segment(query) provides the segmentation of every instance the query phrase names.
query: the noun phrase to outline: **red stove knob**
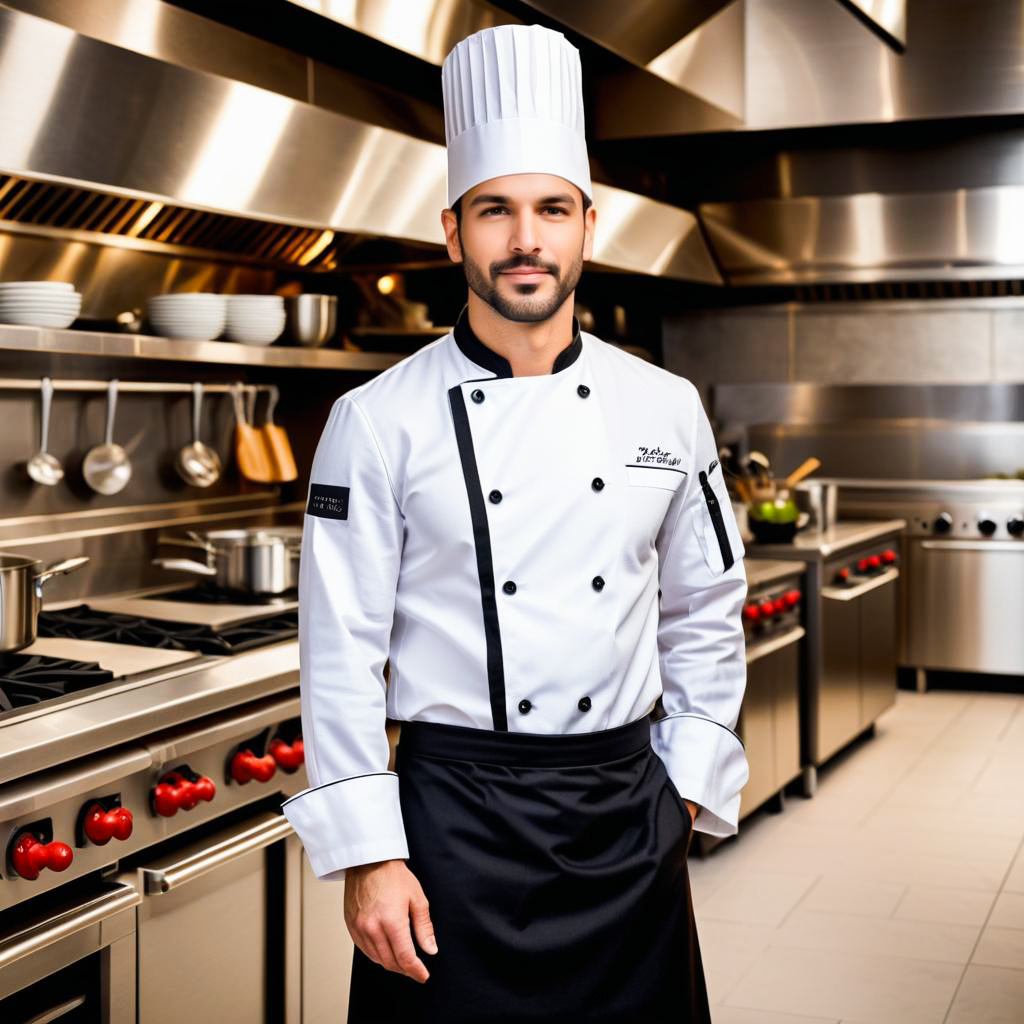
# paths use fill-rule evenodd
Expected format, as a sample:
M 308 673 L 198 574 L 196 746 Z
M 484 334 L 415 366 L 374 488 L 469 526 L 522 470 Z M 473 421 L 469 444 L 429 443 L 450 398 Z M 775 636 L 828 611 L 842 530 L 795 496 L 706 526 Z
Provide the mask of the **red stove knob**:
M 152 796 L 154 809 L 158 815 L 169 817 L 174 815 L 179 810 L 191 810 L 201 801 L 212 801 L 216 792 L 216 788 L 212 780 L 207 776 L 196 777 L 194 781 L 184 777 L 180 772 L 171 772 L 166 775 L 154 789 Z
M 288 744 L 279 738 L 272 740 L 269 746 L 269 752 L 278 766 L 287 771 L 295 771 L 304 761 L 304 750 L 301 737 L 294 740 L 292 744 Z
M 745 620 L 750 623 L 757 623 L 761 617 L 761 613 L 759 607 L 755 604 L 748 604 L 743 609 L 742 615 Z
M 131 836 L 133 829 L 133 816 L 127 808 L 119 807 L 107 811 L 98 803 L 94 803 L 86 812 L 83 828 L 86 837 L 96 845 L 105 845 L 112 837 L 124 841 Z
M 48 868 L 54 871 L 63 871 L 72 863 L 73 853 L 72 848 L 63 842 L 55 841 L 43 844 L 31 832 L 24 832 L 16 841 L 11 854 L 12 863 L 17 874 L 28 880 L 35 880 L 43 869 Z
M 231 777 L 240 784 L 244 784 L 254 779 L 261 782 L 268 782 L 275 774 L 277 765 L 274 758 L 270 753 L 258 758 L 249 748 L 237 751 L 232 760 L 230 771 Z
M 865 573 L 869 570 L 870 564 L 868 558 L 863 558 L 858 562 L 857 566 L 859 573 Z
M 867 561 L 868 565 L 871 570 L 878 570 L 882 564 L 882 560 L 880 556 L 876 554 L 868 557 Z
M 802 596 L 800 590 L 790 590 L 783 595 L 783 599 L 786 609 L 792 609 L 798 605 Z
M 775 606 L 773 600 L 766 600 L 760 603 L 759 608 L 762 617 L 771 617 L 775 611 Z
M 840 583 L 845 583 L 849 581 L 850 574 L 850 570 L 848 567 L 844 567 L 836 572 L 836 581 Z
M 891 549 L 884 550 L 881 555 L 882 564 L 891 565 L 897 561 L 897 553 Z
M 214 799 L 216 792 L 216 787 L 212 779 L 206 776 L 202 776 L 193 783 L 195 790 L 200 800 L 208 803 Z

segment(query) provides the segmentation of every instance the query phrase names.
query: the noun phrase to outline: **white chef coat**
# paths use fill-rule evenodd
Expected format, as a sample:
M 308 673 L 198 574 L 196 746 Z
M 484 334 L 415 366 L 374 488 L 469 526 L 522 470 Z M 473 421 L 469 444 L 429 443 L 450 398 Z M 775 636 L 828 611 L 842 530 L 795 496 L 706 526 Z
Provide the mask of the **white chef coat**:
M 408 856 L 396 773 L 389 771 L 385 718 L 566 735 L 628 724 L 657 708 L 650 739 L 680 795 L 700 805 L 694 828 L 723 837 L 737 832 L 740 792 L 749 775 L 743 745 L 734 731 L 746 680 L 741 610 L 746 594 L 743 552 L 707 415 L 692 383 L 578 330 L 548 375 L 513 377 L 508 362 L 475 338 L 464 310 L 457 329 L 336 400 L 314 456 L 301 550 L 299 608 L 301 716 L 309 787 L 283 804 L 318 877 L 340 879 L 348 866 Z

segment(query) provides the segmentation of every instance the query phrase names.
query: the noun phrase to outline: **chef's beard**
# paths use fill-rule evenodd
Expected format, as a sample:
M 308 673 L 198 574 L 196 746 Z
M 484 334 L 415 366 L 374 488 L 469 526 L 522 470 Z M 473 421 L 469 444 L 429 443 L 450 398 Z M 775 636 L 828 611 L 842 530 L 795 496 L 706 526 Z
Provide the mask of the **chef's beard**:
M 501 316 L 510 321 L 524 323 L 537 323 L 550 319 L 574 291 L 581 277 L 583 261 L 581 248 L 580 254 L 568 268 L 563 277 L 557 264 L 543 262 L 534 257 L 516 257 L 489 265 L 489 278 L 479 265 L 463 253 L 464 271 L 469 288 L 483 301 L 489 305 Z M 550 273 L 557 284 L 553 294 L 547 298 L 536 297 L 534 293 L 543 286 L 539 283 L 514 285 L 520 296 L 510 300 L 500 294 L 498 288 L 500 274 L 521 267 L 534 267 Z

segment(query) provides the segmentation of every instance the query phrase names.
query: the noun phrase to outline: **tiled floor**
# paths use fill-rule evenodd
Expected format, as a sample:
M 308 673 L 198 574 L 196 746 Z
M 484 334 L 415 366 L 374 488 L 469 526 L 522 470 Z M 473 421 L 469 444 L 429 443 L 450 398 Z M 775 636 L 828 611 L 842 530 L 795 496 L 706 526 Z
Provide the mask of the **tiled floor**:
M 741 835 L 689 865 L 714 1024 L 1024 1024 L 1024 697 L 994 694 L 899 691 L 897 703 L 878 720 L 875 734 L 822 769 L 814 798 L 788 797 L 781 815 L 759 811 L 741 822 Z

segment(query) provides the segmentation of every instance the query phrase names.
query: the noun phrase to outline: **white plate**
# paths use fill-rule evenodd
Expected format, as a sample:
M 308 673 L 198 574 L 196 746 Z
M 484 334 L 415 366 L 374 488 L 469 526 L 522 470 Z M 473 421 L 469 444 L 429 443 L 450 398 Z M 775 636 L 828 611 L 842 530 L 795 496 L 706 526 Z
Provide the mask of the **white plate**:
M 65 292 L 70 292 L 74 291 L 74 287 L 71 283 L 60 282 L 38 281 L 25 281 L 23 282 L 0 282 L 0 290 L 19 289 L 27 289 L 37 291 L 48 291 L 57 290 Z
M 76 311 L 81 308 L 81 303 L 77 301 L 60 302 L 55 300 L 9 300 L 0 298 L 0 308 L 9 309 L 46 311 Z
M 53 314 L 40 314 L 36 315 L 28 314 L 12 315 L 0 314 L 0 321 L 9 325 L 63 328 L 70 326 L 77 317 L 73 315 L 61 316 Z

